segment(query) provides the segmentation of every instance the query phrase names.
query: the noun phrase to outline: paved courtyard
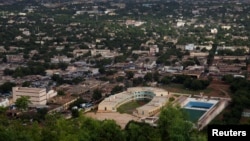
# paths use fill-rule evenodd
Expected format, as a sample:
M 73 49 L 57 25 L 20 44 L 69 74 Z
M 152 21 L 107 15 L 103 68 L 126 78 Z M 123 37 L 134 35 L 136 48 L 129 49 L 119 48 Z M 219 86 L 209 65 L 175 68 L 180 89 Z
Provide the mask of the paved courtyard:
M 91 117 L 98 120 L 103 120 L 108 119 L 115 120 L 117 124 L 121 126 L 122 129 L 124 129 L 127 123 L 131 120 L 138 121 L 139 119 L 139 118 L 132 115 L 126 114 L 125 113 L 123 114 L 117 113 L 119 112 L 107 113 L 89 112 L 85 114 L 87 117 Z

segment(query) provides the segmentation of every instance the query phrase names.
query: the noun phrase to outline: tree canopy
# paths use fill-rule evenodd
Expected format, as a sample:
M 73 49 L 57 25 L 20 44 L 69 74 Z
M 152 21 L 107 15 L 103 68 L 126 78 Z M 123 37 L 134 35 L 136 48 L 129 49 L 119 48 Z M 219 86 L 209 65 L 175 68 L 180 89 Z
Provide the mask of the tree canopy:
M 31 103 L 29 99 L 31 98 L 27 96 L 22 96 L 18 98 L 17 97 L 15 104 L 18 109 L 23 110 L 27 110 L 28 107 L 30 103 Z

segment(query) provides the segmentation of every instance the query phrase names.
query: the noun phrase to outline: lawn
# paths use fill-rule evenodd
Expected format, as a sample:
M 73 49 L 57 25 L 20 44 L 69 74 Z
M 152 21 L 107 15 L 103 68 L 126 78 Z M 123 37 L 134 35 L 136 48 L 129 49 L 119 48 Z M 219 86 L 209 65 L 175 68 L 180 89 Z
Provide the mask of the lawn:
M 118 112 L 121 113 L 125 113 L 132 114 L 135 109 L 144 105 L 150 101 L 151 100 L 135 100 L 137 101 L 132 101 L 122 105 L 118 108 L 117 109 Z

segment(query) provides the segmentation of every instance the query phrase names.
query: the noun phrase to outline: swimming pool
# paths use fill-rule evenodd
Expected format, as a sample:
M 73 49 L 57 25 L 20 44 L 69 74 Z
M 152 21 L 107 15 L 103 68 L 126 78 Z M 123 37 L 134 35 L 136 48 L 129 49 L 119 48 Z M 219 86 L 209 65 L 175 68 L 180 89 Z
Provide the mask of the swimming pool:
M 186 108 L 200 108 L 207 109 L 211 108 L 214 104 L 213 103 L 201 102 L 194 101 L 190 101 L 183 107 Z
M 191 122 L 197 122 L 202 115 L 205 115 L 203 114 L 207 111 L 203 110 L 191 109 L 184 108 L 183 110 L 187 117 Z
M 188 98 L 187 101 L 187 103 L 182 107 L 184 112 L 187 116 L 189 120 L 193 122 L 197 122 L 207 111 L 211 109 L 213 105 L 217 103 L 217 101 L 213 100 L 215 101 L 203 101 L 197 100 L 193 98 Z

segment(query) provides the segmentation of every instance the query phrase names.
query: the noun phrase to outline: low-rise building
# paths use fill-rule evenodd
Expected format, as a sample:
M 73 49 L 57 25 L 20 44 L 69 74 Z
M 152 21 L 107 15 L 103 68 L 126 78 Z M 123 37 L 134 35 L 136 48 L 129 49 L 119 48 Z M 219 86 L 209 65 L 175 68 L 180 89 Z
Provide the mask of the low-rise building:
M 187 50 L 191 51 L 195 49 L 195 45 L 193 44 L 189 44 L 185 46 L 185 50 Z
M 156 55 L 154 54 L 159 53 L 159 47 L 157 45 L 153 45 L 148 48 L 150 49 L 149 52 L 151 55 Z
M 149 103 L 141 107 L 137 108 L 135 112 L 133 114 L 139 117 L 146 117 L 151 116 L 159 112 L 160 108 L 166 104 L 168 97 L 169 92 L 165 90 L 159 88 L 149 87 L 132 87 L 134 88 L 129 88 L 125 91 L 114 95 L 112 95 L 104 99 L 98 106 L 98 112 L 116 112 L 117 108 L 120 106 L 133 100 L 145 99 L 152 99 Z
M 132 54 L 149 54 L 149 51 L 147 50 L 134 50 L 133 49 Z
M 10 103 L 8 98 L 2 99 L 1 97 L 0 99 L 0 107 L 5 107 L 9 106 Z
M 51 58 L 51 63 L 59 63 L 61 62 L 66 63 L 70 63 L 70 62 L 72 58 L 68 58 L 67 56 L 53 56 L 55 57 Z
M 250 117 L 250 109 L 244 109 L 242 113 L 242 117 Z
M 210 54 L 208 52 L 190 52 L 190 57 L 206 57 Z
M 23 55 L 21 54 L 17 55 L 6 55 L 7 62 L 10 63 L 22 63 L 24 60 Z
M 77 49 L 73 50 L 73 54 L 75 58 L 76 57 L 83 56 L 83 55 L 88 53 L 90 50 L 88 49 Z

